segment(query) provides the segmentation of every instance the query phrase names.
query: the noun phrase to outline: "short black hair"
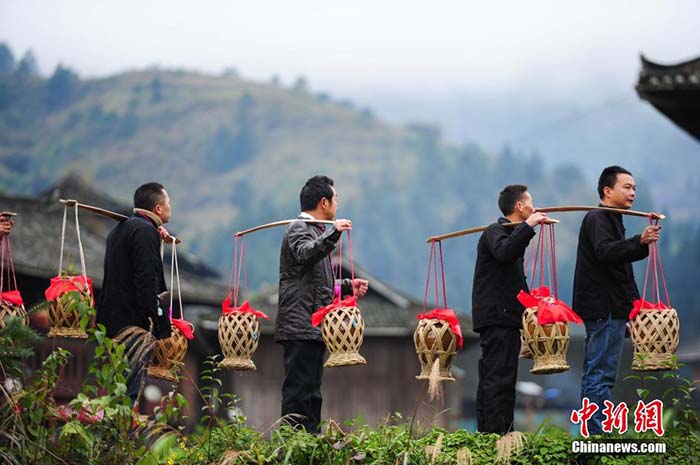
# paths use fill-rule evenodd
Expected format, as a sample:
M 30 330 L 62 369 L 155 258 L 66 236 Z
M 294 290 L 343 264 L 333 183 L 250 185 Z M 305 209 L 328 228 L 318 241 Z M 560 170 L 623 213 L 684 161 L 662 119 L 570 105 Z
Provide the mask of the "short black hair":
M 334 182 L 330 177 L 318 175 L 307 180 L 300 193 L 300 201 L 301 211 L 310 211 L 315 209 L 320 201 L 324 198 L 332 202 L 333 197 L 333 188 Z
M 507 185 L 499 194 L 498 205 L 502 213 L 507 216 L 513 213 L 516 204 L 523 196 L 528 189 L 527 185 Z
M 144 184 L 137 189 L 134 194 L 134 208 L 138 208 L 150 211 L 157 205 L 163 202 L 164 196 L 164 187 L 160 183 L 154 182 L 150 182 L 145 184 Z
M 632 173 L 625 169 L 616 165 L 605 167 L 599 178 L 598 185 L 598 191 L 600 199 L 604 199 L 604 188 L 607 187 L 614 188 L 615 182 L 616 184 L 618 174 L 625 174 L 632 175 Z

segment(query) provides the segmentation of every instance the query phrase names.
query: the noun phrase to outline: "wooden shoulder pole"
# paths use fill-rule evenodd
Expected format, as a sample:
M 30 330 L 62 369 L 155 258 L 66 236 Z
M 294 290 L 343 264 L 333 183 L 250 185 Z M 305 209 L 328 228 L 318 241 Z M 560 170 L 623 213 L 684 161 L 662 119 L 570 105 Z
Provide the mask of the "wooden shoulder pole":
M 462 236 L 477 233 L 482 232 L 487 229 L 489 225 L 482 226 L 466 229 L 445 234 L 437 236 L 432 236 L 426 239 L 427 243 L 435 242 L 439 242 L 443 240 Z M 559 223 L 559 220 L 549 218 L 543 222 L 546 224 L 555 224 Z M 519 222 L 512 223 L 503 223 L 504 226 L 516 226 L 522 223 Z
M 555 212 L 591 211 L 594 210 L 608 211 L 625 215 L 641 217 L 650 217 L 661 220 L 667 218 L 664 214 L 652 212 L 644 212 L 625 209 L 621 209 L 609 207 L 589 206 L 556 206 L 552 207 L 537 207 L 535 211 L 548 213 Z
M 95 213 L 120 222 L 125 220 L 129 218 L 124 215 L 119 213 L 85 204 L 80 203 L 73 199 L 60 199 L 59 202 L 65 205 L 70 206 L 78 206 L 78 208 Z M 174 240 L 176 244 L 180 244 L 182 240 L 171 235 L 164 241 L 171 244 Z
M 237 232 L 233 235 L 236 237 L 241 237 L 257 231 L 286 225 L 296 221 L 311 223 L 332 224 L 336 222 L 327 220 L 305 219 L 290 219 L 288 220 L 283 220 L 261 225 L 242 231 Z

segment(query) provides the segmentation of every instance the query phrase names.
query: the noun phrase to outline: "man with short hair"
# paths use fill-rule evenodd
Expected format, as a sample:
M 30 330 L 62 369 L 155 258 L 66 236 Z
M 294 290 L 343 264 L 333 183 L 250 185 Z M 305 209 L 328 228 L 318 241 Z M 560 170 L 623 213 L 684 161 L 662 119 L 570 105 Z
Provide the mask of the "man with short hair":
M 515 388 L 520 348 L 520 332 L 523 307 L 516 297 L 521 290 L 528 291 L 523 265 L 523 256 L 528 245 L 535 234 L 534 227 L 546 218 L 545 214 L 534 211 L 532 197 L 525 185 L 508 185 L 499 194 L 498 205 L 504 216 L 485 230 L 478 242 L 472 297 L 472 310 L 473 330 L 479 334 L 482 356 L 478 363 L 479 380 L 476 410 L 478 432 L 504 434 L 513 430 L 515 399 Z M 519 223 L 514 226 L 506 226 L 506 223 Z
M 611 400 L 611 391 L 615 383 L 624 340 L 628 316 L 633 307 L 633 302 L 639 295 L 631 263 L 643 259 L 649 254 L 648 245 L 659 239 L 660 226 L 647 226 L 641 234 L 626 239 L 622 215 L 611 211 L 595 210 L 585 214 L 580 229 L 574 280 L 573 308 L 584 321 L 586 331 L 584 361 L 581 385 L 581 399 L 586 398 L 600 407 L 588 427 L 591 434 L 602 433 L 602 412 L 605 400 Z M 621 209 L 631 209 L 636 196 L 636 185 L 633 177 L 629 171 L 618 166 L 609 166 L 602 171 L 598 184 L 600 206 Z
M 281 413 L 288 423 L 314 433 L 318 432 L 322 405 L 321 388 L 325 350 L 320 328 L 312 326 L 311 317 L 319 308 L 331 304 L 334 297 L 335 282 L 330 257 L 343 231 L 349 231 L 353 228 L 350 220 L 336 218 L 338 203 L 333 180 L 325 176 L 314 176 L 305 183 L 300 194 L 301 213 L 297 219 L 310 221 L 295 221 L 288 226 L 282 241 L 280 256 L 278 312 L 275 325 L 275 340 L 284 347 L 284 372 Z M 363 296 L 367 292 L 368 281 L 360 279 L 343 279 L 340 285 L 342 295 L 353 294 Z M 333 225 L 325 225 L 312 220 L 334 221 Z
M 159 294 L 166 291 L 162 259 L 160 253 L 161 240 L 170 236 L 163 226 L 170 220 L 171 210 L 168 193 L 161 184 L 152 182 L 139 186 L 134 195 L 134 210 L 131 216 L 114 227 L 107 237 L 104 264 L 104 275 L 101 296 L 97 311 L 97 323 L 105 326 L 108 336 L 113 337 L 126 327 L 137 326 L 149 331 L 159 340 L 171 336 L 171 327 L 168 315 L 159 306 Z M 134 367 L 127 379 L 128 394 L 134 403 L 138 396 L 148 363 Z

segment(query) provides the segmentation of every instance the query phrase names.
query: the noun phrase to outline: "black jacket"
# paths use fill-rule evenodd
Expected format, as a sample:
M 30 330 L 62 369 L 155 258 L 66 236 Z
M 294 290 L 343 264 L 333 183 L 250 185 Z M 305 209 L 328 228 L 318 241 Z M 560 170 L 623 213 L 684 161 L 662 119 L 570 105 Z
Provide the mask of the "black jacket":
M 606 211 L 591 211 L 584 217 L 580 229 L 574 280 L 573 309 L 585 320 L 596 320 L 611 316 L 618 319 L 626 319 L 633 306 L 633 301 L 640 296 L 635 280 L 631 263 L 648 257 L 648 246 L 640 244 L 640 234 L 625 240 L 625 230 L 622 220 L 622 215 Z
M 334 279 L 330 257 L 342 233 L 329 226 L 324 228 L 319 224 L 295 221 L 287 227 L 281 246 L 279 276 L 279 293 L 278 312 L 275 325 L 275 341 L 294 340 L 322 340 L 320 328 L 311 326 L 311 316 L 318 308 L 332 303 L 333 297 Z M 342 285 L 342 294 L 346 295 L 352 292 L 350 279 L 344 279 Z
M 152 319 L 154 327 L 154 333 L 158 338 L 169 337 L 171 330 L 166 308 L 160 318 L 157 313 L 159 303 L 158 294 L 166 290 L 160 247 L 161 242 L 154 223 L 141 215 L 135 214 L 113 228 L 107 237 L 104 264 L 104 277 L 101 296 L 97 311 L 97 322 L 105 325 L 108 336 L 112 337 L 125 327 L 135 325 L 149 330 Z
M 502 225 L 509 222 L 506 218 L 499 218 L 497 223 L 489 225 L 480 238 L 478 243 L 472 295 L 472 311 L 473 329 L 476 333 L 482 328 L 495 325 L 503 327 L 521 328 L 521 319 L 524 308 L 516 298 L 520 290 L 528 291 L 526 279 L 523 268 L 523 256 L 530 241 L 535 235 L 535 230 L 525 222 L 515 227 Z

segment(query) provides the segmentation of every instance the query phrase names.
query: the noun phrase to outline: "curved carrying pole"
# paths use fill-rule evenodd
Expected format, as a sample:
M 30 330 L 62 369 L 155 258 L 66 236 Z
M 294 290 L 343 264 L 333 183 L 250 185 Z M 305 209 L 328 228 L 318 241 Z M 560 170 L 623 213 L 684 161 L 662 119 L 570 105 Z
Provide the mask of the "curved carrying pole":
M 78 201 L 71 199 L 60 199 L 59 202 L 68 206 L 74 206 L 76 205 L 80 208 L 85 210 L 90 211 L 120 222 L 125 220 L 129 218 L 122 214 L 118 213 L 108 210 L 93 206 L 80 203 Z M 176 244 L 180 244 L 181 240 L 171 235 L 164 241 L 171 244 L 174 240 Z
M 487 229 L 489 225 L 482 226 L 466 229 L 449 233 L 442 235 L 436 236 L 432 236 L 426 239 L 426 243 L 439 242 L 443 240 L 462 236 L 470 234 L 482 232 Z M 555 224 L 559 223 L 559 220 L 549 218 L 544 221 L 545 224 Z M 515 222 L 513 223 L 503 223 L 504 226 L 517 226 L 521 222 Z
M 605 211 L 609 211 L 625 215 L 651 218 L 660 220 L 666 218 L 665 214 L 650 212 L 652 213 L 608 207 L 590 206 L 556 206 L 554 207 L 537 207 L 534 211 L 547 213 L 552 212 L 561 212 L 584 211 L 600 210 Z
M 292 219 L 279 221 L 261 225 L 242 231 L 236 232 L 233 237 L 241 237 L 254 232 L 275 227 L 282 226 L 289 224 L 296 221 L 299 221 L 311 223 L 334 224 L 336 221 L 309 219 Z

